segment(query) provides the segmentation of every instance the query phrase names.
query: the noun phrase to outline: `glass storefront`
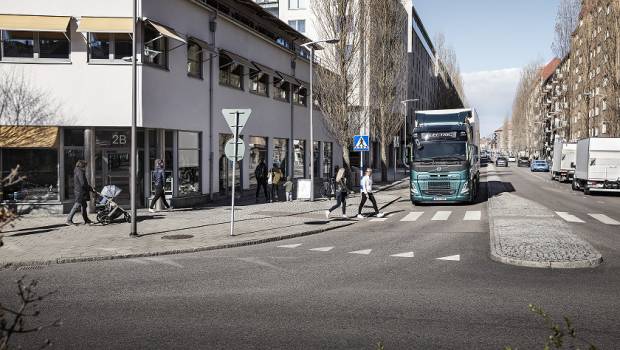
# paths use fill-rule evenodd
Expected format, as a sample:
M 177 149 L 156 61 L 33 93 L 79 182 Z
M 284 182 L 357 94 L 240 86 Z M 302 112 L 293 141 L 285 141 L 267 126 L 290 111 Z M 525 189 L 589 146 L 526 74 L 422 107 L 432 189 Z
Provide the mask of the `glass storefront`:
M 324 142 L 323 151 L 323 173 L 325 177 L 330 177 L 330 179 L 333 175 L 332 173 L 333 171 L 333 153 L 332 142 Z
M 293 140 L 294 159 L 293 176 L 295 178 L 305 178 L 305 158 L 306 160 L 305 151 L 306 149 L 305 144 L 306 144 L 305 140 Z
M 289 139 L 279 138 L 273 138 L 273 145 L 272 164 L 267 166 L 271 167 L 270 168 L 274 165 L 278 166 L 282 171 L 284 176 L 287 177 L 287 169 L 288 163 L 287 165 L 288 143 Z
M 200 150 L 200 133 L 196 132 L 192 132 L 178 131 L 178 167 L 179 171 L 178 178 L 178 196 L 184 196 L 201 193 Z
M 314 177 L 319 177 L 320 175 L 321 168 L 319 163 L 320 155 L 320 141 L 314 141 L 314 145 L 313 156 L 314 157 L 313 162 Z
M 255 171 L 261 160 L 266 164 L 267 160 L 267 138 L 263 137 L 251 136 L 249 140 L 250 155 L 249 160 L 249 176 L 251 185 L 255 185 L 257 184 L 255 175 Z
M 0 172 L 3 179 L 10 174 L 13 168 L 19 165 L 19 176 L 25 176 L 23 180 L 13 185 L 2 188 L 2 200 L 50 201 L 59 199 L 58 184 L 58 148 L 0 148 L 0 154 L 1 163 Z
M 224 194 L 228 194 L 232 189 L 232 174 L 233 162 L 228 159 L 225 154 L 225 146 L 228 141 L 233 138 L 233 134 L 220 134 L 219 141 L 219 189 L 220 193 Z M 236 163 L 235 184 L 239 189 L 241 185 L 241 180 L 242 160 Z M 240 138 L 243 139 L 243 136 Z

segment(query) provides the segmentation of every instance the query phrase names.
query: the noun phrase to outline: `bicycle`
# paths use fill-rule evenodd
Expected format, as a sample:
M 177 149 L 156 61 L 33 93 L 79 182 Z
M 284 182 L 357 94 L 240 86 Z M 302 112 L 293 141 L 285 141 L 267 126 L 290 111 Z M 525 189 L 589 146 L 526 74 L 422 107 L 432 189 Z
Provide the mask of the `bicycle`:
M 324 181 L 322 186 L 320 189 L 320 194 L 322 198 L 325 198 L 330 199 L 334 197 L 335 197 L 336 188 L 335 179 L 332 179 Z

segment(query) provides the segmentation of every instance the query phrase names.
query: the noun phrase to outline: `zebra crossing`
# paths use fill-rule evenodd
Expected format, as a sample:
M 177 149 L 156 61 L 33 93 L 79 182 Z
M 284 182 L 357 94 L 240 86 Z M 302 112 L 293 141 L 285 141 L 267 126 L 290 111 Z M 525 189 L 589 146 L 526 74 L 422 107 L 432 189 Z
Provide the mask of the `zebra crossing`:
M 333 250 L 339 251 L 339 253 L 343 253 L 368 256 L 371 255 L 380 255 L 378 254 L 373 254 L 373 249 L 366 249 L 350 251 L 343 251 L 334 246 L 304 248 L 302 243 L 295 244 L 278 245 L 277 248 L 290 249 L 295 249 L 299 248 L 311 252 L 329 252 Z M 404 252 L 393 253 L 395 254 L 388 253 L 389 257 L 396 258 L 415 258 L 415 251 L 408 251 Z M 438 257 L 434 258 L 435 260 L 448 261 L 461 261 L 461 254 L 457 254 L 453 255 Z
M 461 221 L 470 222 L 481 221 L 483 218 L 483 212 L 480 210 L 436 210 L 423 211 L 419 210 L 403 213 L 401 212 L 389 214 L 382 218 L 370 218 L 369 222 L 378 223 L 389 221 L 412 222 L 416 222 L 425 220 L 433 222 L 446 222 Z M 577 214 L 564 211 L 555 211 L 554 213 L 560 218 L 569 223 L 580 224 L 584 224 L 595 222 L 615 226 L 620 226 L 620 214 L 617 219 L 604 214 L 598 213 Z

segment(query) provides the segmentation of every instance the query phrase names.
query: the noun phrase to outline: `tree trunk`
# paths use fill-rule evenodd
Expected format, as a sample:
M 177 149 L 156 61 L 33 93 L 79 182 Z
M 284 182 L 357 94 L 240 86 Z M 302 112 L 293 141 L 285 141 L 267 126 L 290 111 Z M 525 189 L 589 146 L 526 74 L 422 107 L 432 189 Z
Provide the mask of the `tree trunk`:
M 383 182 L 387 182 L 388 180 L 388 168 L 389 164 L 388 160 L 389 148 L 389 143 L 383 142 L 382 141 L 380 148 L 381 148 L 380 152 L 381 160 L 381 181 Z
M 350 171 L 351 164 L 350 163 L 350 151 L 348 147 L 346 146 L 342 146 L 343 165 L 343 166 L 346 170 Z

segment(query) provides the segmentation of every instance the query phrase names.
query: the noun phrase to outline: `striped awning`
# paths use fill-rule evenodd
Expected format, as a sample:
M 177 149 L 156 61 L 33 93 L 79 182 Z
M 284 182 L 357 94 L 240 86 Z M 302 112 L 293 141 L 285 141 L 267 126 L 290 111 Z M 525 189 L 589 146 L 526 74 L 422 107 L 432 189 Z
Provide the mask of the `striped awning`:
M 59 128 L 54 126 L 0 126 L 0 147 L 7 148 L 56 148 L 58 145 L 58 138 Z

